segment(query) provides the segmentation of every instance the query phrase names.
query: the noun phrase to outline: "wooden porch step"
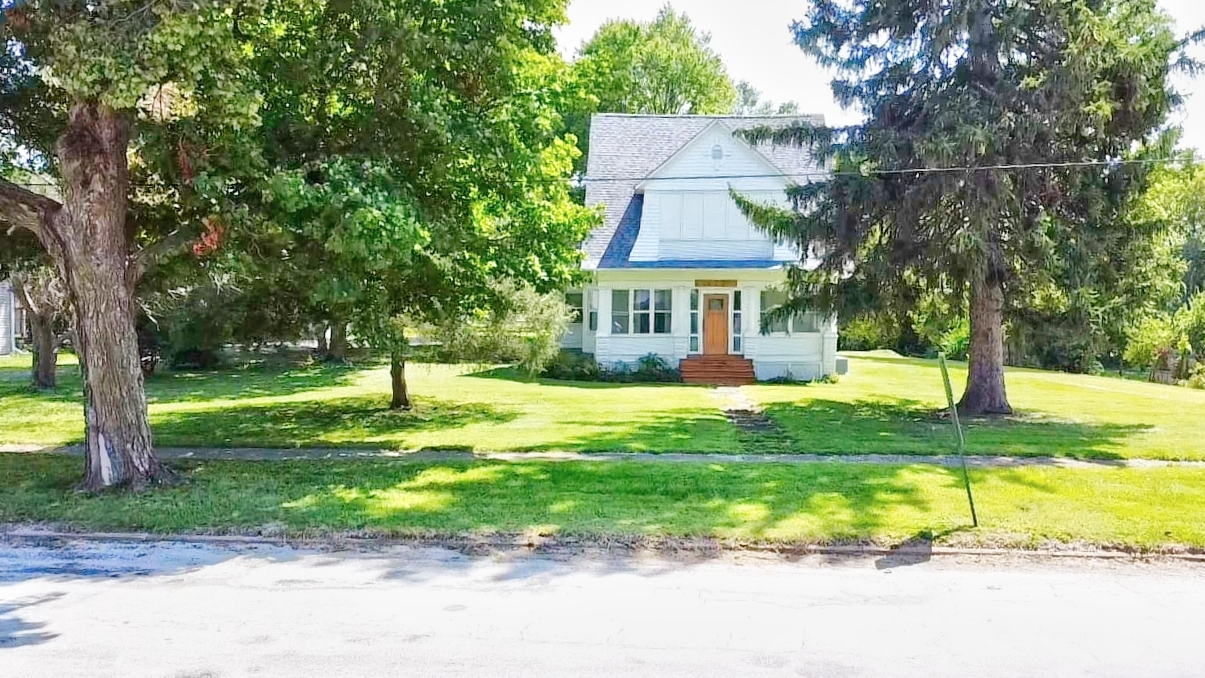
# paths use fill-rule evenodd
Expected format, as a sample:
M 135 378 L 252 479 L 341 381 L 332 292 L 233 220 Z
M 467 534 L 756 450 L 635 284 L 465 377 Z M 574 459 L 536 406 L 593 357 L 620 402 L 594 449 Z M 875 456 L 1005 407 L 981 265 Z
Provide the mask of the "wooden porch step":
M 708 356 L 693 356 L 680 362 L 680 371 L 684 383 L 733 386 L 751 384 L 756 381 L 752 362 L 739 356 L 725 355 L 712 355 Z

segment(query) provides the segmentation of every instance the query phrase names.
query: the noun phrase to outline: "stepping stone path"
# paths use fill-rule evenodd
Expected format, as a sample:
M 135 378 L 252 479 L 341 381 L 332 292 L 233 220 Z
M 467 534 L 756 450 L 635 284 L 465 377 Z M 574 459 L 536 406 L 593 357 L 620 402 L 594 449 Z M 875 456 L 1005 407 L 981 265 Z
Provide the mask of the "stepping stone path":
M 740 387 L 718 387 L 714 393 L 721 401 L 721 410 L 725 416 L 741 433 L 742 444 L 746 452 L 752 454 L 775 453 L 787 453 L 791 451 L 790 440 L 784 431 L 775 423 L 766 416 L 760 406 L 752 400 L 748 396 Z

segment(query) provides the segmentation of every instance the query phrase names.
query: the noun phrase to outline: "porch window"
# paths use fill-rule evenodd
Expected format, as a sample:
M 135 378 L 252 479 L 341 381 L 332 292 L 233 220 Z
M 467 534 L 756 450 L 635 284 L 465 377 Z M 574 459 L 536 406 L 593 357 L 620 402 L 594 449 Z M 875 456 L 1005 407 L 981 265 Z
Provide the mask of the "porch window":
M 821 331 L 822 316 L 813 310 L 800 313 L 797 313 L 786 319 L 777 319 L 766 322 L 766 329 L 772 334 L 795 334 L 816 333 Z M 787 303 L 787 296 L 785 292 L 774 290 L 764 290 L 761 294 L 761 301 L 764 314 Z
M 797 314 L 792 318 L 792 332 L 797 333 L 815 333 L 821 331 L 820 324 L 820 315 L 814 311 L 808 311 L 803 313 Z
M 586 309 L 589 331 L 593 332 L 597 331 L 598 321 L 598 289 L 589 289 L 587 296 L 587 304 Z
M 630 329 L 630 290 L 626 290 L 614 289 L 612 293 L 612 334 L 628 334 Z
M 651 330 L 651 319 L 652 297 L 651 291 L 646 289 L 632 290 L 632 306 L 633 312 L 632 333 L 637 334 L 649 334 Z
M 583 307 L 584 297 L 581 292 L 570 292 L 565 294 L 565 303 L 571 308 L 572 314 L 569 324 L 581 324 L 583 317 Z
M 654 293 L 654 324 L 653 331 L 657 334 L 668 334 L 672 333 L 672 290 L 656 290 Z
M 763 310 L 763 328 L 771 334 L 786 334 L 789 330 L 789 321 L 785 318 L 778 318 L 772 319 L 765 317 L 769 312 L 785 304 L 787 300 L 785 292 L 777 290 L 763 290 L 760 295 L 761 307 Z
M 613 290 L 612 311 L 612 334 L 672 334 L 672 290 L 639 289 L 621 290 Z

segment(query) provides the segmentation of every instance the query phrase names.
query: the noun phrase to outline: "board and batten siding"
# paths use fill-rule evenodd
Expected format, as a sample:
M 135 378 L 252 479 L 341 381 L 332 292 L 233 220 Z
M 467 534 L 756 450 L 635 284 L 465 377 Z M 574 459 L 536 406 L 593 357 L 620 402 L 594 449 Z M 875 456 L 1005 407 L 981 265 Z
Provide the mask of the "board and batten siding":
M 788 181 L 756 151 L 743 142 L 733 138 L 726 127 L 716 125 L 700 135 L 643 183 L 644 198 L 640 230 L 630 255 L 631 262 L 667 260 L 793 260 L 798 257 L 793 248 L 775 243 L 764 233 L 750 223 L 730 197 L 730 189 L 761 202 L 785 206 Z

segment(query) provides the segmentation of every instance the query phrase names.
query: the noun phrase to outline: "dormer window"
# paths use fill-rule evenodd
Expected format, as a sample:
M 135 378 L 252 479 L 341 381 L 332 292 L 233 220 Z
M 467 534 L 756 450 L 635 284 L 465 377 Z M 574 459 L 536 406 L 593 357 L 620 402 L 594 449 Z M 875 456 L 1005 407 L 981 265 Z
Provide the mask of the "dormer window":
M 715 161 L 722 160 L 723 156 L 723 149 L 721 145 L 715 144 L 711 150 L 711 158 Z

